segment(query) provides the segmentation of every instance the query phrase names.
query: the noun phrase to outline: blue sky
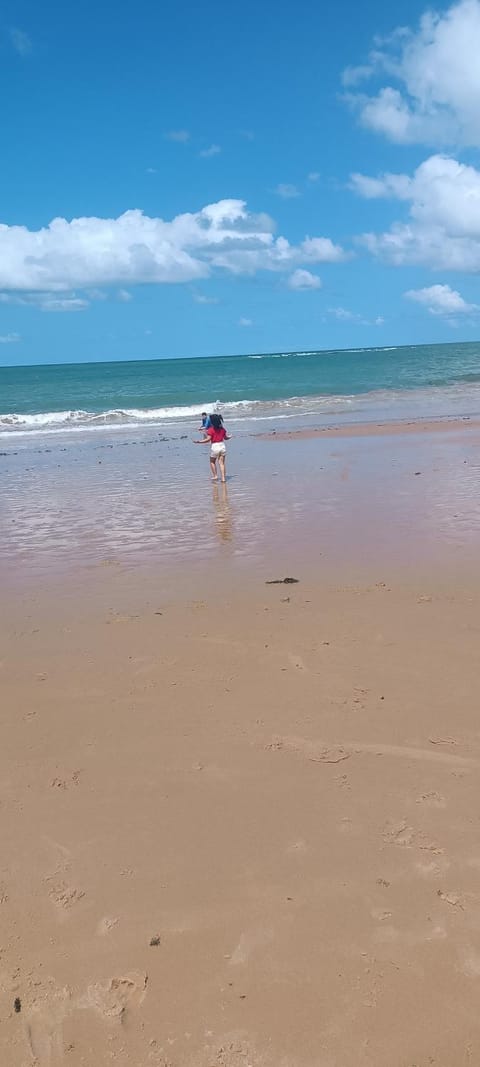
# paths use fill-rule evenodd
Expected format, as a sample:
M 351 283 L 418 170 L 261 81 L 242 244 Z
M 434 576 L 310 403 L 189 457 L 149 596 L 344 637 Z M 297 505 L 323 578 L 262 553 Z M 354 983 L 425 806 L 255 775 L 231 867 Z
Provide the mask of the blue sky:
M 333 5 L 245 3 L 235 9 L 222 3 L 159 5 L 152 0 L 120 1 L 115 8 L 86 1 L 79 7 L 57 3 L 4 3 L 0 28 L 1 89 L 3 98 L 0 241 L 0 364 L 122 359 L 413 343 L 475 339 L 479 334 L 480 206 L 480 0 L 465 0 L 425 17 L 425 4 L 408 0 L 402 5 L 401 30 L 391 4 L 342 0 Z

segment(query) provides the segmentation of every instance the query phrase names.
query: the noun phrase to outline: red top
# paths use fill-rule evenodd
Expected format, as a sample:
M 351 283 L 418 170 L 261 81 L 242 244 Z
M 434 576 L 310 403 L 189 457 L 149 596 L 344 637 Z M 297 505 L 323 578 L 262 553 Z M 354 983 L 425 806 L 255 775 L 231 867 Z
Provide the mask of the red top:
M 220 443 L 224 441 L 227 436 L 227 433 L 224 427 L 219 428 L 221 429 L 216 429 L 212 426 L 207 429 L 206 432 L 211 441 L 212 444 L 216 443 Z

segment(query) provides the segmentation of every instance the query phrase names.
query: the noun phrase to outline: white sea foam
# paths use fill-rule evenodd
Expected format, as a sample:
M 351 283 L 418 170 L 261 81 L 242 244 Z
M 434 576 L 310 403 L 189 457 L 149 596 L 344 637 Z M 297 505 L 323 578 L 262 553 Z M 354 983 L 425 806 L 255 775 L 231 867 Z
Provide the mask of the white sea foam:
M 248 400 L 204 402 L 196 404 L 143 409 L 139 408 L 109 409 L 99 412 L 76 410 L 51 411 L 28 414 L 16 413 L 0 414 L 0 438 L 12 438 L 51 434 L 56 435 L 70 433 L 129 430 L 141 427 L 153 427 L 167 432 L 175 427 L 190 430 L 195 428 L 202 411 L 221 410 L 229 423 L 244 424 L 275 420 L 316 418 L 321 422 L 332 416 L 350 421 L 359 419 L 403 417 L 410 414 L 422 415 L 471 414 L 480 411 L 480 383 L 468 381 L 445 386 L 432 386 L 415 390 L 387 389 L 362 394 L 340 395 L 295 396 L 278 400 Z
M 94 426 L 133 424 L 149 422 L 154 423 L 169 419 L 182 419 L 198 416 L 205 410 L 215 410 L 217 403 L 207 402 L 202 404 L 187 406 L 177 406 L 148 409 L 110 409 L 100 412 L 95 412 L 80 410 L 70 410 L 29 414 L 9 413 L 0 415 L 0 429 L 13 431 L 17 430 L 30 431 L 62 427 L 66 429 L 75 427 L 86 428 Z

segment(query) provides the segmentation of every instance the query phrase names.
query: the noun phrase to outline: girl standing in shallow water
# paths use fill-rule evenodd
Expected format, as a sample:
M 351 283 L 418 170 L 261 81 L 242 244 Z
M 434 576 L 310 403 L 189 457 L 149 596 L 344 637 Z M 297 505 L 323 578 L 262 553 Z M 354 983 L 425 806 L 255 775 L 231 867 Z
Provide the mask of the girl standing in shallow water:
M 221 482 L 225 484 L 226 478 L 226 447 L 225 442 L 231 438 L 223 426 L 223 420 L 221 416 L 217 414 L 211 414 L 210 419 L 211 425 L 204 431 L 205 435 L 202 441 L 198 440 L 193 443 L 198 444 L 211 444 L 210 459 L 210 465 L 213 481 L 218 481 L 217 468 L 217 460 L 219 465 Z

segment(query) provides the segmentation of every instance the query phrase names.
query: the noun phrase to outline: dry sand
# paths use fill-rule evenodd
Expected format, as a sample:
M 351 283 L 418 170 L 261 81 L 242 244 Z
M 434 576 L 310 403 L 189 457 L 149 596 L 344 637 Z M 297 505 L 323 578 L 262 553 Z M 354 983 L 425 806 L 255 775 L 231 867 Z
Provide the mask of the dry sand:
M 462 517 L 454 517 L 469 552 L 456 539 L 405 568 L 401 542 L 388 535 L 390 557 L 357 561 L 352 527 L 350 577 L 324 541 L 320 564 L 314 537 L 310 554 L 291 539 L 283 545 L 282 561 L 235 568 L 228 555 L 214 572 L 210 564 L 172 563 L 170 574 L 108 560 L 77 573 L 34 579 L 3 597 L 0 630 L 1 735 L 0 742 L 0 1067 L 296 1067 L 473 1067 L 480 1063 L 480 780 L 479 679 L 480 585 Z M 393 466 L 390 476 L 411 499 L 421 481 Z M 372 528 L 387 520 L 373 481 L 370 500 Z M 266 585 L 266 579 L 288 575 L 300 578 L 299 585 Z
M 479 588 L 444 570 L 405 579 L 395 567 L 348 587 L 338 574 L 320 582 L 314 568 L 297 562 L 290 571 L 299 585 L 264 585 L 276 572 L 251 577 L 242 588 L 219 578 L 189 592 L 184 569 L 177 598 L 164 598 L 159 578 L 100 568 L 89 577 L 3 603 L 0 676 L 2 684 L 0 913 L 1 1067 L 348 1067 L 473 1067 L 480 1062 L 480 873 Z

